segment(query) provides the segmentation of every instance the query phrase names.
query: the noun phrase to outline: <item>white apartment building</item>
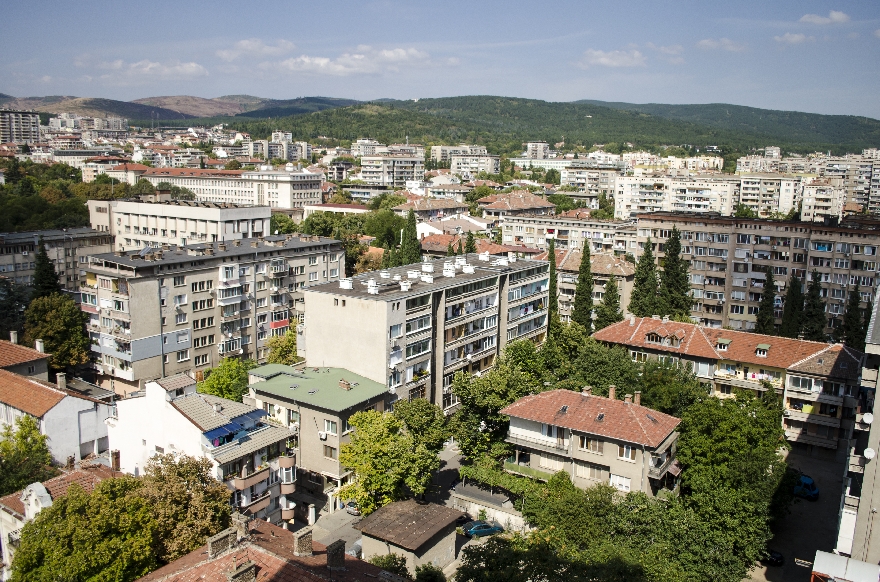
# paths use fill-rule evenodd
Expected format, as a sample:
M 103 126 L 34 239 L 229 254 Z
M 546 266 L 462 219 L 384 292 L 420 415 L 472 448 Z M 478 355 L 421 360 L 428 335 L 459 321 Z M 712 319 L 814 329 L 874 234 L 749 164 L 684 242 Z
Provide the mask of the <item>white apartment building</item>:
M 385 144 L 382 144 L 375 140 L 367 138 L 365 139 L 359 139 L 351 145 L 351 155 L 356 158 L 366 156 L 373 156 L 377 154 L 377 149 L 386 147 Z
M 92 228 L 98 231 L 110 233 L 115 236 L 114 251 L 139 250 L 147 246 L 159 248 L 164 244 L 176 244 L 185 245 L 189 243 L 227 241 L 258 237 L 268 232 L 271 213 L 269 206 L 241 206 L 233 204 L 179 200 L 156 202 L 117 199 L 113 200 L 87 200 Z
M 10 233 L 0 233 L 0 275 L 21 285 L 30 285 L 33 280 L 37 248 L 41 237 L 49 258 L 52 262 L 62 288 L 71 292 L 76 292 L 80 284 L 81 270 L 86 262 L 88 254 L 109 252 L 113 250 L 112 237 L 109 233 L 87 228 L 64 229 Z
M 89 317 L 87 326 L 96 360 L 100 387 L 122 394 L 137 390 L 143 381 L 179 373 L 199 378 L 203 371 L 217 365 L 222 357 L 237 356 L 264 362 L 266 355 L 265 345 L 271 335 L 283 335 L 303 319 L 302 291 L 306 286 L 337 280 L 344 275 L 344 252 L 339 241 L 318 237 L 286 235 L 179 246 L 169 245 L 137 252 L 118 252 L 90 256 L 80 290 L 81 308 Z
M 612 254 L 636 253 L 636 224 L 634 220 L 624 221 L 612 221 L 578 217 L 535 215 L 506 216 L 501 226 L 503 244 L 524 246 L 546 250 L 550 239 L 555 239 L 556 250 L 582 249 L 585 243 L 590 242 L 592 252 Z
M 447 145 L 432 146 L 430 151 L 432 160 L 436 162 L 447 162 L 451 161 L 451 156 L 479 156 L 488 154 L 486 146 L 460 144 L 456 146 L 445 146 Z
M 732 214 L 734 210 L 740 183 L 739 178 L 721 177 L 618 176 L 616 180 L 614 201 L 615 205 L 615 219 L 632 219 L 639 213 L 663 211 L 716 212 L 726 216 Z
M 801 220 L 808 222 L 822 222 L 827 218 L 833 218 L 838 220 L 842 217 L 844 201 L 846 194 L 841 179 L 817 179 L 803 185 L 803 200 L 801 212 Z
M 361 174 L 363 179 L 368 185 L 391 186 L 403 189 L 408 181 L 422 180 L 424 176 L 424 158 L 419 156 L 399 155 L 371 155 L 361 157 Z
M 478 175 L 481 171 L 490 174 L 496 174 L 500 173 L 500 156 L 489 155 L 485 154 L 459 154 L 450 156 L 450 168 L 453 173 L 465 175 L 469 177 Z
M 40 136 L 39 113 L 30 111 L 19 111 L 0 109 L 0 143 L 35 143 L 40 142 Z
M 550 151 L 549 144 L 545 142 L 528 142 L 526 144 L 525 157 L 531 159 L 548 159 L 550 156 Z
M 459 371 L 477 374 L 491 366 L 509 341 L 527 338 L 543 342 L 547 327 L 548 262 L 544 261 L 494 258 L 485 253 L 445 258 L 369 273 L 327 284 L 307 288 L 304 293 L 307 315 L 302 342 L 309 365 L 339 367 L 343 364 L 353 372 L 386 385 L 399 398 L 426 398 L 451 413 L 459 401 L 450 390 L 454 374 Z
M 761 218 L 766 218 L 776 214 L 785 214 L 799 206 L 803 192 L 803 182 L 801 177 L 778 174 L 759 174 L 743 173 L 741 177 L 738 199 L 738 203 L 748 207 Z M 735 204 L 730 214 L 735 213 Z
M 575 186 L 579 191 L 565 193 L 577 200 L 587 201 L 587 208 L 599 209 L 599 198 L 603 195 L 608 198 L 613 198 L 616 187 L 616 180 L 619 174 L 618 169 L 605 169 L 570 166 L 561 170 L 561 186 Z
M 164 182 L 191 190 L 199 201 L 245 205 L 265 206 L 287 209 L 322 203 L 322 175 L 295 169 L 290 163 L 285 170 L 271 170 L 267 165 L 253 171 L 231 170 L 215 170 L 164 168 L 157 168 L 144 172 L 142 177 L 155 185 Z

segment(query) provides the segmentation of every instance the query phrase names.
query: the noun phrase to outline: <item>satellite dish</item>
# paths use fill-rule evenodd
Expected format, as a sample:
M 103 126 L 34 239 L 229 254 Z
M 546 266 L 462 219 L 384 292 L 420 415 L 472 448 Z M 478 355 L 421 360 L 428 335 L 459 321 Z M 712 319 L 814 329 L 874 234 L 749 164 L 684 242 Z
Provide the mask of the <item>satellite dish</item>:
M 866 424 L 872 424 L 873 420 L 873 414 L 871 413 L 865 413 L 863 416 L 863 422 Z
M 876 451 L 872 448 L 866 448 L 863 453 L 864 458 L 870 460 L 874 458 L 876 454 Z

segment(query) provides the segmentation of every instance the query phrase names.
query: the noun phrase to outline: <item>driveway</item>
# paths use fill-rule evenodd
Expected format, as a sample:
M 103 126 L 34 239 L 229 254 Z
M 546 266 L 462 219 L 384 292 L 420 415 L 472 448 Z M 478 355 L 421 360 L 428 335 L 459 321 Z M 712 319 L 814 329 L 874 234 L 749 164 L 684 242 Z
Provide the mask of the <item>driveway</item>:
M 352 526 L 362 518 L 355 516 L 349 514 L 342 509 L 333 513 L 322 515 L 316 522 L 313 527 L 313 539 L 318 542 L 326 545 L 341 539 L 346 542 L 346 550 L 350 549 L 353 543 L 361 537 L 361 533 Z
M 799 498 L 791 508 L 791 512 L 774 526 L 774 536 L 769 546 L 785 556 L 784 567 L 767 567 L 760 565 L 752 572 L 750 580 L 762 582 L 810 582 L 812 565 L 817 550 L 832 551 L 836 545 L 839 506 L 843 480 L 843 463 L 818 459 L 790 451 L 787 460 L 791 466 L 800 470 L 815 479 L 820 491 L 819 499 L 813 503 Z M 795 558 L 807 562 L 809 566 L 796 566 Z

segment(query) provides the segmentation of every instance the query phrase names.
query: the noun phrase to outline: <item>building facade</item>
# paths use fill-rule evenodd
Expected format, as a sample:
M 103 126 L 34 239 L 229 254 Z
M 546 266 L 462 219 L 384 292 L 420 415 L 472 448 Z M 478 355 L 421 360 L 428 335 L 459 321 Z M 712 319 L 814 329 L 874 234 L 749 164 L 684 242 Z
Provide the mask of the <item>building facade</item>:
M 36 231 L 0 234 L 0 276 L 4 276 L 18 284 L 30 285 L 33 280 L 36 257 L 40 238 L 42 238 L 49 258 L 52 262 L 62 287 L 67 291 L 76 292 L 79 288 L 88 255 L 95 253 L 110 252 L 113 248 L 113 236 L 109 233 L 90 228 L 70 228 L 72 229 Z
M 366 155 L 361 158 L 361 173 L 363 181 L 369 185 L 386 186 L 392 186 L 396 188 L 404 188 L 408 181 L 421 181 L 424 176 L 424 157 L 409 155 Z
M 434 162 L 451 162 L 451 156 L 479 156 L 488 154 L 486 146 L 460 144 L 456 146 L 449 146 L 443 145 L 435 146 L 431 146 L 430 152 L 431 158 Z
M 19 111 L 0 109 L 0 143 L 19 143 L 24 144 L 37 143 L 41 141 L 39 116 L 38 112 L 26 111 Z
M 450 156 L 450 168 L 452 172 L 459 174 L 470 176 L 475 176 L 482 172 L 489 174 L 496 174 L 500 173 L 500 156 L 484 154 L 454 154 Z
M 143 381 L 180 373 L 199 378 L 202 371 L 217 365 L 222 357 L 239 356 L 263 362 L 266 356 L 266 343 L 272 335 L 283 335 L 303 318 L 302 290 L 309 285 L 338 280 L 344 273 L 344 254 L 339 241 L 320 237 L 284 235 L 183 246 L 167 246 L 136 252 L 118 252 L 91 256 L 80 288 L 81 309 L 89 314 L 88 329 L 97 363 L 99 386 L 122 394 L 137 390 Z
M 320 285 L 304 290 L 307 315 L 303 340 L 307 361 L 312 365 L 347 367 L 357 374 L 386 385 L 399 398 L 426 398 L 450 413 L 457 406 L 457 398 L 449 391 L 455 372 L 477 373 L 491 366 L 508 342 L 520 339 L 544 340 L 547 326 L 548 263 L 544 261 L 510 260 L 470 254 L 399 267 L 380 272 L 367 273 L 332 284 Z
M 588 217 L 562 216 L 549 216 L 529 214 L 516 216 L 506 216 L 501 225 L 503 243 L 519 245 L 546 250 L 550 239 L 555 239 L 556 250 L 582 249 L 585 243 L 590 242 L 592 252 L 600 252 L 618 254 L 631 253 L 636 254 L 636 221 L 617 221 L 593 219 Z

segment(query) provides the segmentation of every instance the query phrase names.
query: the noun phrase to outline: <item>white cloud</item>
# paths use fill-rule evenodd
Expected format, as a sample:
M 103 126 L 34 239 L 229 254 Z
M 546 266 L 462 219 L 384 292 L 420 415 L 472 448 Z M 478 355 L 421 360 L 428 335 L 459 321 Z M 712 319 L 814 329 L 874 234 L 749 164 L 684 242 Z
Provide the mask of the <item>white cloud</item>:
M 720 49 L 732 52 L 743 52 L 746 48 L 745 44 L 737 43 L 727 38 L 721 38 L 719 39 L 704 39 L 696 43 L 698 47 L 705 50 L 713 50 Z
M 836 11 L 832 10 L 827 17 L 822 16 L 815 14 L 806 14 L 798 21 L 801 22 L 820 25 L 844 23 L 849 21 L 850 17 L 846 14 L 840 11 Z
M 646 66 L 645 57 L 640 51 L 634 49 L 627 51 L 618 50 L 610 51 L 605 51 L 594 49 L 589 49 L 584 52 L 584 57 L 581 62 L 581 66 L 586 67 L 594 65 L 617 68 L 622 67 L 641 67 Z
M 266 44 L 263 40 L 256 38 L 237 41 L 232 48 L 216 51 L 216 55 L 222 59 L 231 62 L 243 56 L 268 57 L 276 57 L 284 55 L 292 51 L 296 47 L 292 42 L 282 39 L 277 41 L 276 45 Z
M 356 52 L 344 53 L 334 58 L 318 56 L 302 55 L 284 60 L 278 63 L 264 62 L 259 65 L 264 69 L 270 69 L 277 66 L 290 71 L 305 72 L 335 76 L 345 76 L 359 74 L 375 74 L 388 71 L 397 73 L 401 67 L 408 66 L 424 65 L 430 63 L 430 57 L 428 53 L 412 48 L 375 49 L 366 45 L 357 46 Z
M 680 45 L 659 46 L 652 43 L 647 43 L 646 47 L 661 54 L 660 58 L 671 64 L 681 64 L 685 62 L 683 57 L 679 56 L 684 52 L 684 47 Z
M 811 36 L 807 36 L 801 33 L 786 33 L 781 36 L 774 36 L 774 40 L 780 43 L 796 45 L 809 41 L 813 41 L 816 39 Z
M 134 63 L 126 63 L 121 60 L 98 63 L 97 68 L 110 72 L 102 75 L 102 79 L 119 79 L 126 78 L 135 79 L 139 78 L 168 80 L 175 79 L 189 79 L 207 76 L 208 72 L 206 68 L 196 62 L 182 62 L 174 61 L 162 63 L 145 59 Z

